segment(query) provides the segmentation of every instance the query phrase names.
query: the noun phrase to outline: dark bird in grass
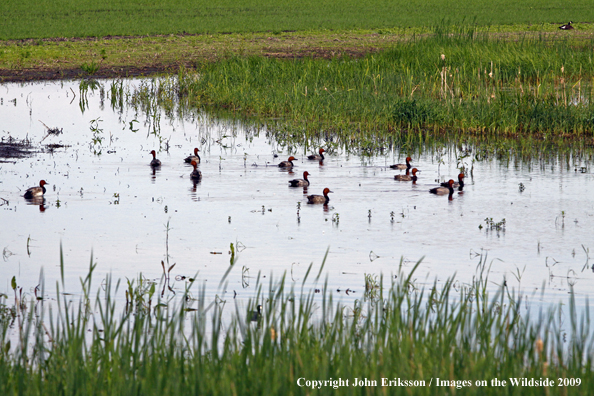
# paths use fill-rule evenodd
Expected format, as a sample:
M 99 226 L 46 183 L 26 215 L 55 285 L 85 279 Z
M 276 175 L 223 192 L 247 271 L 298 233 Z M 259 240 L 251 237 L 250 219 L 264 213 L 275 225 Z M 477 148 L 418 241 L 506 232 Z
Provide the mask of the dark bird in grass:
M 26 199 L 33 199 L 43 197 L 46 191 L 45 185 L 47 184 L 45 180 L 41 180 L 39 184 L 39 186 L 32 187 L 26 190 L 24 197 Z
M 262 305 L 258 305 L 256 311 L 250 311 L 249 314 L 249 318 L 251 322 L 256 322 L 260 320 L 262 316 Z
M 304 172 L 303 173 L 303 179 L 298 179 L 290 180 L 289 183 L 289 187 L 306 187 L 310 185 L 308 178 L 309 173 L 306 171 Z
M 567 22 L 569 23 L 559 26 L 559 29 L 564 30 L 574 30 L 574 27 L 572 25 L 572 21 Z

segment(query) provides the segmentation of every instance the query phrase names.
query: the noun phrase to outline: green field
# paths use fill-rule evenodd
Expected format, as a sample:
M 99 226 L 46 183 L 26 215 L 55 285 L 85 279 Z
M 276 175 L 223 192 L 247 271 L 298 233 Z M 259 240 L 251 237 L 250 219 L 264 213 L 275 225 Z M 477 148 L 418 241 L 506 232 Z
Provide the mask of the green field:
M 546 30 L 571 20 L 576 24 L 594 21 L 594 8 L 590 0 L 578 0 L 567 2 L 556 0 L 531 0 L 519 2 L 514 0 L 480 1 L 466 0 L 455 1 L 439 0 L 416 1 L 394 0 L 329 0 L 325 1 L 249 0 L 235 1 L 223 0 L 215 2 L 200 0 L 141 1 L 137 0 L 69 0 L 65 1 L 47 0 L 9 0 L 0 3 L 0 40 L 34 38 L 63 37 L 97 37 L 111 35 L 145 35 L 187 33 L 257 32 L 268 31 L 336 29 L 345 30 L 360 28 L 380 29 L 385 28 L 420 28 L 438 24 L 444 20 L 454 23 L 471 22 L 482 26 L 489 25 L 531 24 Z

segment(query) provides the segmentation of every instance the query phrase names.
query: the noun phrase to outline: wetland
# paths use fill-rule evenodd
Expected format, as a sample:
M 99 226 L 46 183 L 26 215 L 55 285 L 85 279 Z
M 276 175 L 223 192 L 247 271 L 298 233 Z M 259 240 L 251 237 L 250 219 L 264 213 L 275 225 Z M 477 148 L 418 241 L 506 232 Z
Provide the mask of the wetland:
M 591 43 L 530 39 L 497 41 L 468 28 L 415 39 L 378 54 L 281 60 L 267 57 L 231 56 L 178 68 L 175 75 L 145 78 L 87 79 L 1 84 L 0 201 L 2 254 L 0 294 L 1 312 L 0 391 L 15 392 L 30 376 L 57 380 L 33 381 L 30 391 L 62 388 L 66 376 L 71 386 L 92 388 L 110 382 L 109 389 L 131 393 L 158 389 L 232 393 L 242 386 L 240 393 L 294 390 L 293 380 L 345 370 L 348 378 L 383 378 L 406 372 L 414 380 L 426 380 L 423 373 L 442 378 L 483 380 L 485 375 L 581 377 L 579 390 L 589 389 L 592 347 L 588 300 L 594 269 L 590 254 L 594 227 L 592 81 Z M 428 191 L 462 172 L 466 175 L 464 189 L 449 197 L 432 195 Z M 408 157 L 419 171 L 415 183 L 394 180 L 406 171 L 389 168 Z M 25 200 L 22 194 L 43 179 L 47 182 L 44 198 Z M 201 180 L 191 179 L 192 166 L 183 159 L 199 149 Z M 308 205 L 307 195 L 320 194 L 326 188 L 332 190 L 328 204 Z M 308 171 L 310 186 L 291 188 L 288 183 Z M 321 147 L 326 150 L 323 162 L 306 159 Z M 292 169 L 277 166 L 291 156 L 297 158 Z M 150 167 L 152 149 L 162 166 Z M 196 381 L 187 381 L 186 370 L 194 372 Z M 172 365 L 163 373 L 163 358 Z M 105 372 L 119 373 L 107 381 Z

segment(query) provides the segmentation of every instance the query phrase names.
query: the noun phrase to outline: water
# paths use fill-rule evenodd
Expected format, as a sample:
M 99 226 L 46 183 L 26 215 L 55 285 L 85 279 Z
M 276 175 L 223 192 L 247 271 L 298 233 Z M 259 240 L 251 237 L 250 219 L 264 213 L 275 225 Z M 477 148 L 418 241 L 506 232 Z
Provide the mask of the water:
M 335 148 L 322 164 L 307 160 L 305 150 L 288 151 L 267 137 L 197 113 L 169 120 L 161 113 L 150 118 L 128 106 L 116 111 L 99 91 L 89 92 L 81 109 L 79 82 L 24 84 L 5 84 L 0 87 L 0 115 L 3 138 L 29 139 L 38 152 L 29 158 L 9 159 L 0 164 L 0 239 L 3 259 L 0 263 L 0 293 L 13 294 L 10 283 L 13 276 L 26 293 L 32 294 L 42 269 L 48 296 L 60 278 L 60 245 L 63 249 L 66 290 L 75 293 L 81 289 L 79 279 L 87 274 L 91 257 L 96 266 L 94 278 L 137 279 L 138 275 L 158 281 L 163 273 L 161 260 L 171 267 L 173 290 L 182 291 L 189 277 L 197 277 L 194 287 L 205 286 L 207 297 L 244 300 L 255 295 L 256 276 L 286 275 L 289 283 L 299 287 L 311 262 L 316 275 L 328 250 L 322 279 L 327 278 L 329 289 L 346 302 L 363 298 L 365 275 L 392 277 L 402 263 L 405 272 L 423 258 L 414 280 L 420 288 L 455 275 L 460 285 L 471 280 L 481 257 L 487 257 L 493 290 L 506 281 L 507 286 L 543 302 L 566 302 L 572 285 L 581 305 L 591 289 L 593 260 L 589 258 L 594 228 L 594 179 L 588 163 L 482 161 L 464 164 L 473 171 L 466 179 L 465 191 L 448 198 L 427 193 L 430 188 L 459 174 L 454 155 L 427 153 L 415 156 L 412 163 L 421 170 L 417 184 L 394 181 L 390 163 L 402 162 L 407 153 L 361 157 Z M 44 205 L 32 205 L 22 197 L 25 190 L 43 179 L 49 183 Z M 189 177 L 192 168 L 182 160 L 199 147 L 203 180 L 195 185 Z M 332 189 L 330 205 L 307 205 L 306 194 L 321 194 L 325 187 Z M 288 180 L 301 177 L 306 169 L 310 174 L 310 188 L 288 188 Z M 279 169 L 276 165 L 290 155 L 299 158 L 292 173 Z M 218 284 L 230 266 L 230 243 L 236 248 L 236 263 L 222 286 Z M 164 165 L 154 172 L 149 165 L 153 148 Z M 505 220 L 505 230 L 488 230 L 487 217 L 495 223 Z M 48 136 L 45 126 L 62 128 L 63 134 Z M 126 80 L 125 85 L 138 86 L 142 80 Z M 49 151 L 47 144 L 67 146 Z

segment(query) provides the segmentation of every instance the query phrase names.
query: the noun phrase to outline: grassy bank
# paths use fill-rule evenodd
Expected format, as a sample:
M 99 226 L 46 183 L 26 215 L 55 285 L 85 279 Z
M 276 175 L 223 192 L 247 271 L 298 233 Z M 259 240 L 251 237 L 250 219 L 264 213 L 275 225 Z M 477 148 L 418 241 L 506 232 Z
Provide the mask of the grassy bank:
M 439 133 L 452 132 L 481 137 L 494 136 L 502 137 L 535 136 L 541 139 L 560 138 L 582 138 L 591 141 L 594 134 L 594 66 L 592 42 L 570 43 L 566 41 L 550 41 L 543 37 L 505 40 L 478 33 L 472 28 L 454 31 L 438 28 L 433 35 L 413 38 L 387 50 L 358 59 L 344 56 L 328 60 L 308 58 L 292 60 L 233 56 L 215 63 L 205 62 L 196 65 L 197 74 L 181 73 L 174 88 L 156 89 L 155 95 L 170 95 L 170 89 L 187 98 L 190 106 L 255 118 L 297 134 L 321 136 L 337 133 L 342 141 L 368 134 L 398 135 L 412 131 Z
M 110 0 L 92 1 L 88 0 L 70 1 L 47 0 L 43 1 L 23 0 L 19 1 L 5 1 L 0 4 L 0 40 L 60 37 L 99 37 L 111 35 L 146 35 L 187 33 L 198 34 L 231 32 L 236 33 L 295 30 L 300 31 L 326 29 L 338 30 L 424 27 L 434 25 L 446 19 L 454 23 L 473 21 L 481 25 L 531 24 L 535 25 L 567 23 L 570 19 L 577 23 L 594 21 L 594 12 L 588 0 L 576 0 L 559 5 L 558 1 L 546 0 L 530 0 L 519 3 L 511 0 L 481 1 L 461 0 L 454 3 L 445 0 L 411 1 L 398 0 L 394 1 L 378 0 L 363 2 L 353 0 L 303 1 L 251 0 L 210 2 L 202 0 L 150 1 L 129 0 L 123 1 Z
M 337 388 L 338 395 L 388 392 L 398 394 L 481 394 L 538 395 L 593 394 L 592 366 L 594 352 L 587 306 L 583 316 L 577 312 L 572 295 L 566 311 L 570 319 L 564 324 L 558 307 L 546 312 L 531 313 L 525 308 L 530 305 L 505 286 L 492 296 L 487 293 L 488 275 L 483 260 L 474 282 L 460 286 L 450 281 L 425 289 L 416 283 L 413 268 L 398 273 L 397 281 L 383 289 L 372 275 L 366 278 L 365 295 L 352 306 L 332 302 L 332 292 L 323 287 L 321 293 L 296 291 L 282 278 L 250 303 L 250 307 L 263 303 L 262 317 L 234 308 L 231 301 L 204 302 L 204 297 L 152 302 L 149 287 L 130 289 L 127 307 L 115 308 L 113 283 L 108 282 L 91 301 L 91 276 L 82 282 L 84 292 L 80 305 L 68 303 L 68 296 L 58 294 L 56 311 L 46 319 L 43 312 L 53 298 L 24 302 L 16 292 L 15 304 L 9 304 L 6 297 L 0 299 L 0 391 L 1 395 L 78 394 L 92 395 L 235 394 L 327 394 L 333 387 L 298 386 L 312 380 L 349 379 L 351 385 Z M 550 379 L 554 386 L 512 386 L 508 378 Z M 381 379 L 419 381 L 418 386 L 382 387 Z M 353 378 L 375 380 L 377 384 L 366 387 L 352 386 Z M 18 334 L 16 345 L 10 345 L 6 335 L 9 327 Z M 507 381 L 507 386 L 493 386 L 493 378 Z M 437 380 L 448 382 L 437 387 Z

